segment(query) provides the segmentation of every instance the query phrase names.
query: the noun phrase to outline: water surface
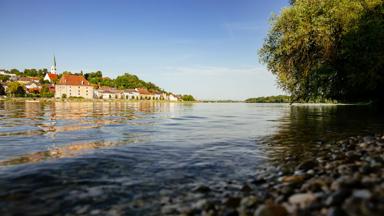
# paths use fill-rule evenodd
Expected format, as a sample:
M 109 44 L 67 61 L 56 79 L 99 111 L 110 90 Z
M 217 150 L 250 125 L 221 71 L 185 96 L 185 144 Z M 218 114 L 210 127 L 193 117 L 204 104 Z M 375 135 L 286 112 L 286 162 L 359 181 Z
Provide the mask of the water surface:
M 178 194 L 188 191 L 197 184 L 213 185 L 232 180 L 246 180 L 265 167 L 277 165 L 288 155 L 296 155 L 299 161 L 314 156 L 323 143 L 353 135 L 361 135 L 381 132 L 384 127 L 383 114 L 373 107 L 365 106 L 290 106 L 286 104 L 202 103 L 193 104 L 144 102 L 20 102 L 0 101 L 0 211 L 3 215 L 30 212 L 30 215 L 53 214 L 114 214 L 116 209 L 124 213 L 151 213 L 156 215 L 161 207 L 160 200 L 163 196 L 177 197 Z

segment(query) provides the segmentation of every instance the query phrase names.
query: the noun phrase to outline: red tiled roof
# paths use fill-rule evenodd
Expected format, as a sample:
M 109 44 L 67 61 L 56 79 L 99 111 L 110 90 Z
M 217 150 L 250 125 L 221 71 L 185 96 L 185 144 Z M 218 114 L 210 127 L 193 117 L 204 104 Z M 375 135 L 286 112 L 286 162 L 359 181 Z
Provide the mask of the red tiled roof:
M 139 88 L 138 91 L 140 94 L 146 95 L 150 95 L 151 94 L 148 90 L 143 88 Z
M 48 74 L 48 75 L 51 81 L 52 80 L 56 80 L 58 77 L 58 75 L 57 74 L 49 73 Z
M 37 77 L 21 77 L 17 80 L 22 81 L 26 81 L 24 82 L 33 81 L 37 81 L 41 80 Z
M 88 86 L 90 85 L 88 81 L 82 76 L 67 74 L 63 74 L 62 78 L 59 81 L 59 85 L 79 85 Z

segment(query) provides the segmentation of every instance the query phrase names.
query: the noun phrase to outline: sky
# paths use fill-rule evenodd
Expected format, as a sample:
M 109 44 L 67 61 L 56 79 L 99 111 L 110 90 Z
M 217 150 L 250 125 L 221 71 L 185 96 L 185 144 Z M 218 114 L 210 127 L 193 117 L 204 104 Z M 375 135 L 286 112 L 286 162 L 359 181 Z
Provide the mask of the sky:
M 50 68 L 55 54 L 58 71 L 89 72 L 101 70 L 105 76 L 114 77 L 124 73 L 131 73 L 137 75 L 143 80 L 152 82 L 164 89 L 179 94 L 191 94 L 199 99 L 227 99 L 240 100 L 253 97 L 284 94 L 277 86 L 275 77 L 259 61 L 257 53 L 269 29 L 269 19 L 273 13 L 278 14 L 282 8 L 288 6 L 288 0 L 127 0 L 123 1 L 109 0 L 0 0 L 0 68 L 5 69 L 16 68 L 20 70 L 27 68 Z

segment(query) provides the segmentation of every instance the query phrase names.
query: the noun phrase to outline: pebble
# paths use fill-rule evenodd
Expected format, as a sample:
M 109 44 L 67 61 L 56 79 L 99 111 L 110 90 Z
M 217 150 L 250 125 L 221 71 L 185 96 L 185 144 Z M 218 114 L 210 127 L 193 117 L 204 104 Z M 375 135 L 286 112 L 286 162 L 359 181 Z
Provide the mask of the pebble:
M 238 207 L 241 201 L 241 198 L 239 197 L 229 197 L 224 200 L 224 205 L 230 208 L 234 208 Z
M 241 202 L 241 206 L 248 207 L 246 208 L 255 207 L 257 204 L 258 200 L 256 196 L 249 196 L 242 198 Z
M 316 196 L 312 193 L 303 193 L 299 194 L 295 194 L 289 197 L 289 201 L 291 204 L 298 205 L 302 208 L 306 207 L 307 206 L 312 203 L 312 202 L 316 200 Z
M 288 214 L 287 210 L 283 206 L 275 204 L 265 204 L 267 205 L 262 205 L 255 211 L 254 216 L 284 216 L 288 215 Z
M 337 205 L 341 205 L 348 196 L 350 195 L 350 191 L 348 190 L 339 190 L 330 195 L 325 202 L 326 205 L 331 206 Z
M 327 213 L 327 216 L 347 216 L 347 215 L 343 209 L 339 207 L 333 207 L 329 209 Z
M 309 160 L 302 162 L 297 168 L 298 170 L 302 170 L 306 171 L 315 167 L 318 165 L 318 164 L 319 163 L 314 160 Z
M 384 147 L 383 143 L 384 137 L 379 136 L 373 137 L 352 137 L 342 141 L 326 144 L 322 144 L 317 156 L 305 155 L 305 159 L 312 156 L 313 160 L 306 160 L 295 167 L 295 162 L 301 159 L 295 155 L 288 155 L 283 160 L 283 164 L 260 170 L 256 173 L 256 177 L 243 183 L 236 181 L 232 182 L 228 181 L 216 185 L 212 188 L 205 185 L 198 185 L 193 188 L 193 193 L 187 193 L 183 199 L 174 199 L 167 201 L 162 210 L 162 214 L 184 214 L 188 211 L 181 211 L 181 206 L 189 206 L 190 210 L 187 215 L 223 215 L 234 216 L 238 215 L 245 216 L 251 215 L 258 216 L 313 215 L 346 216 L 384 215 L 384 204 L 379 202 L 384 199 Z M 182 203 L 191 203 L 195 204 L 182 205 Z
M 357 198 L 367 199 L 371 198 L 372 195 L 370 191 L 366 190 L 354 190 L 353 192 L 353 196 Z
M 294 176 L 285 176 L 281 178 L 281 181 L 285 183 L 300 183 L 304 181 L 304 177 L 302 176 L 296 175 L 292 175 Z
M 193 189 L 194 192 L 203 193 L 207 193 L 211 191 L 211 190 L 208 186 L 202 185 L 200 185 Z

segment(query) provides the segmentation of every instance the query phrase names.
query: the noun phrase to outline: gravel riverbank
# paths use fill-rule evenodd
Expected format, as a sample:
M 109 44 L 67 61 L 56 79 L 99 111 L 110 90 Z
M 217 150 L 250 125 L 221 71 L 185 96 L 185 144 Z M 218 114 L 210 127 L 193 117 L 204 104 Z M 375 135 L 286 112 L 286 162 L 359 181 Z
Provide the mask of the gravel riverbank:
M 332 216 L 347 215 L 354 216 L 371 215 L 384 215 L 384 137 L 382 133 L 374 136 L 353 137 L 333 143 L 324 143 L 316 158 L 294 165 L 296 161 L 295 154 L 284 158 L 284 165 L 264 170 L 245 183 L 233 182 L 228 182 L 224 184 L 210 185 L 198 185 L 190 192 L 176 198 L 167 196 L 161 197 L 161 213 L 165 215 L 253 215 L 258 216 L 309 215 L 327 215 Z

